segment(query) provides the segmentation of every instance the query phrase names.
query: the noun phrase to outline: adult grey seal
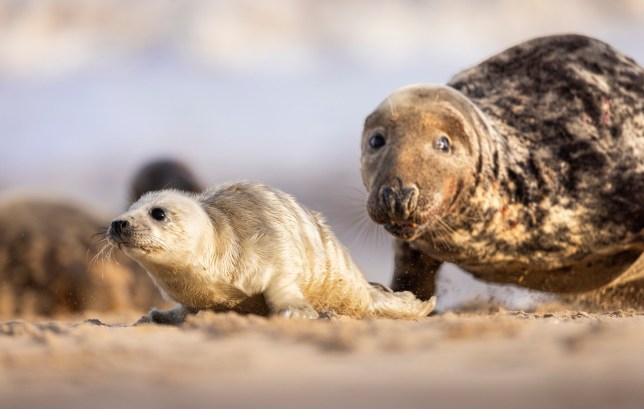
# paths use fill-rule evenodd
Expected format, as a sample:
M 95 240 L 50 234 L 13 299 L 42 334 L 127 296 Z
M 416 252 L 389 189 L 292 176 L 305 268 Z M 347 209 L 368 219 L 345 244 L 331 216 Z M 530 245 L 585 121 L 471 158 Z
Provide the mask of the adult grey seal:
M 453 262 L 482 280 L 515 284 L 534 289 L 555 292 L 582 292 L 638 277 L 630 269 L 644 249 L 644 69 L 633 60 L 599 40 L 579 35 L 561 35 L 534 39 L 511 48 L 455 76 L 447 85 L 415 85 L 400 89 L 385 99 L 365 120 L 361 164 L 363 180 L 369 194 L 367 207 L 370 217 L 395 237 L 395 265 L 392 289 L 409 290 L 424 300 L 433 295 L 435 273 L 442 262 Z
M 204 309 L 237 311 L 245 313 L 272 314 L 301 318 L 317 318 L 320 312 L 333 311 L 338 314 L 359 317 L 419 318 L 429 315 L 435 304 L 435 298 L 422 302 L 408 292 L 395 293 L 379 286 L 370 285 L 319 214 L 305 209 L 290 196 L 276 189 L 255 182 L 238 182 L 221 185 L 197 194 L 174 190 L 165 190 L 146 194 L 125 213 L 113 221 L 108 232 L 109 244 L 119 248 L 145 268 L 162 292 L 180 305 L 166 312 L 153 310 L 150 315 L 151 321 L 176 324 L 183 321 L 187 313 Z

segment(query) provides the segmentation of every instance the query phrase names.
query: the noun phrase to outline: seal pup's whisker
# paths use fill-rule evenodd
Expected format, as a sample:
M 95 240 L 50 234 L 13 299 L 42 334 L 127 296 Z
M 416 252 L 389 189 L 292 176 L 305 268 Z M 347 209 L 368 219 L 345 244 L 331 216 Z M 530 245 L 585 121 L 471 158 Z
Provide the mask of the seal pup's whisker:
M 103 255 L 104 251 L 105 253 L 106 248 L 111 248 L 111 246 L 107 243 L 105 243 L 105 245 L 101 247 L 101 248 L 91 259 L 89 263 L 91 265 L 92 265 L 98 262 L 98 260 L 104 261 L 104 259 L 102 259 Z M 88 251 L 89 253 L 89 248 Z

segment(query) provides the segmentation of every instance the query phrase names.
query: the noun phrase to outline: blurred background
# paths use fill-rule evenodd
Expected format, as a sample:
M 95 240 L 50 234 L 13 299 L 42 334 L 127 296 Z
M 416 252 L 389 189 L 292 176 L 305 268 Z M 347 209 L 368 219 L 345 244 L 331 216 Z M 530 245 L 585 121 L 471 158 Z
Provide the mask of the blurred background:
M 363 118 L 391 92 L 404 85 L 418 82 L 445 83 L 456 73 L 518 42 L 546 34 L 573 32 L 599 37 L 640 62 L 644 61 L 644 1 L 638 0 L 525 0 L 448 1 L 444 0 L 339 0 L 333 1 L 267 0 L 0 0 L 0 192 L 39 192 L 81 202 L 115 216 L 127 206 L 128 186 L 133 173 L 148 160 L 164 157 L 178 158 L 189 164 L 201 180 L 208 185 L 232 179 L 257 179 L 286 190 L 312 209 L 322 211 L 370 280 L 389 283 L 392 268 L 391 243 L 386 232 L 369 223 L 364 207 L 365 196 L 359 172 L 359 142 Z M 451 266 L 442 269 L 439 285 L 439 308 L 448 308 L 473 299 L 498 300 L 512 308 L 524 308 L 540 296 L 515 288 L 481 284 Z

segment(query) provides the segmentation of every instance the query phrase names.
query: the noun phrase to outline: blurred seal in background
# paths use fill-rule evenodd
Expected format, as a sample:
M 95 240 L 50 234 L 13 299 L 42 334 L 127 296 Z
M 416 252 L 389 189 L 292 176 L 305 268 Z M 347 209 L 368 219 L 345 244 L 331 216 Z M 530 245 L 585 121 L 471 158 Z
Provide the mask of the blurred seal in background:
M 33 197 L 5 197 L 0 200 L 0 316 L 8 317 L 25 316 L 54 316 L 91 311 L 105 312 L 147 309 L 160 299 L 145 273 L 137 265 L 126 258 L 118 255 L 108 258 L 107 254 L 99 255 L 101 235 L 97 235 L 107 224 L 107 220 L 84 207 L 68 201 Z
M 137 201 L 144 194 L 151 191 L 167 189 L 175 189 L 184 191 L 197 193 L 203 190 L 202 184 L 197 179 L 190 168 L 182 162 L 174 159 L 166 158 L 151 161 L 146 164 L 137 171 L 131 182 L 130 203 Z
M 143 269 L 130 259 L 120 254 L 99 251 L 105 247 L 102 241 L 110 219 L 87 207 L 64 199 L 55 199 L 32 195 L 14 195 L 0 197 L 0 316 L 8 317 L 29 316 L 54 316 L 92 311 L 101 312 L 146 311 L 153 306 L 165 305 L 163 299 Z M 132 196 L 137 198 L 148 191 L 161 189 L 166 187 L 192 191 L 200 191 L 200 185 L 189 168 L 181 162 L 169 158 L 150 162 L 141 168 L 133 178 L 130 188 Z

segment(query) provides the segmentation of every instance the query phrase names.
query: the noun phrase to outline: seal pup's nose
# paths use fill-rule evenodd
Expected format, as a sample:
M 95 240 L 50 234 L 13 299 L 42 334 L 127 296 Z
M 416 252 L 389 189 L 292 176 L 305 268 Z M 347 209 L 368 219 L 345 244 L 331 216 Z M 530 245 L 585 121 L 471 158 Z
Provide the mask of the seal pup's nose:
M 418 202 L 419 190 L 415 184 L 405 186 L 400 179 L 397 178 L 395 184 L 391 186 L 385 185 L 381 187 L 379 192 L 380 198 L 380 203 L 384 211 L 390 215 L 394 219 L 405 220 L 409 219 L 412 213 L 416 210 Z
M 121 235 L 125 229 L 129 226 L 129 223 L 125 220 L 114 220 L 111 224 L 111 231 L 117 235 Z

